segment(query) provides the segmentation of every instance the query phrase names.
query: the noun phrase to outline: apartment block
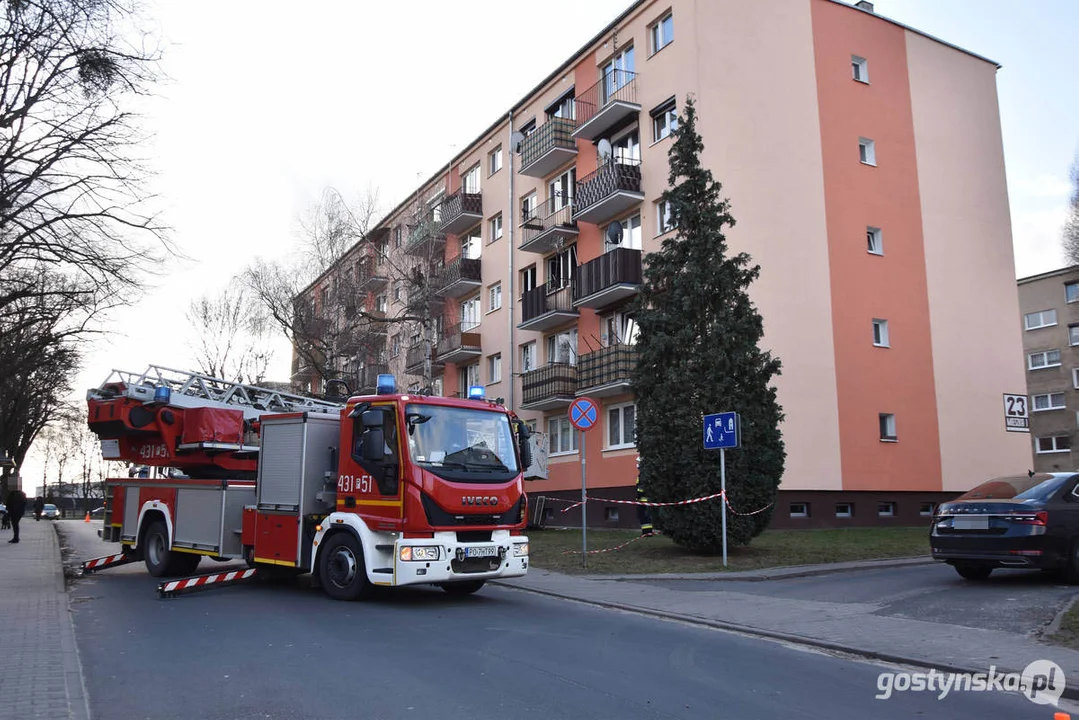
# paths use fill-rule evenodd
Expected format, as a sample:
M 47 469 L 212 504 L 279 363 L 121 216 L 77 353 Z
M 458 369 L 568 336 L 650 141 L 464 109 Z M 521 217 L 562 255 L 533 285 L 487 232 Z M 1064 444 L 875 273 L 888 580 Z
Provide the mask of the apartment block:
M 1029 440 L 1033 457 L 1033 469 L 1038 472 L 1070 471 L 1079 467 L 1076 436 L 1079 425 L 1079 292 L 1079 266 L 1072 266 L 1018 280 L 1018 288 L 1022 318 L 1030 429 Z
M 426 342 L 417 324 L 387 327 L 382 350 L 342 356 L 340 365 L 364 381 L 385 367 L 418 391 L 426 366 L 433 372 L 429 391 L 449 396 L 481 383 L 536 428 L 547 448 L 545 477 L 527 481 L 537 521 L 561 526 L 580 521 L 561 501 L 580 497 L 581 449 L 566 416 L 570 401 L 585 394 L 600 400 L 604 418 L 586 442 L 589 491 L 598 498 L 629 499 L 635 480 L 635 404 L 629 374 L 635 361 L 636 325 L 627 305 L 640 290 L 646 256 L 671 234 L 661 195 L 666 188 L 671 134 L 688 95 L 697 99 L 704 162 L 722 184 L 738 223 L 727 235 L 732 252 L 748 251 L 762 271 L 750 292 L 765 321 L 764 344 L 784 362 L 776 381 L 788 456 L 773 524 L 777 527 L 923 523 L 937 503 L 994 475 L 1027 470 L 1028 439 L 1004 430 L 1001 394 L 1024 388 L 1011 235 L 995 79 L 997 63 L 875 14 L 870 2 L 851 5 L 835 0 L 640 0 L 613 21 L 388 214 L 371 236 L 308 290 L 314 299 L 369 256 L 377 262 L 342 287 L 365 306 L 395 313 L 409 302 L 406 284 L 379 266 L 408 264 L 435 279 L 427 306 L 437 315 L 434 342 Z M 595 503 L 587 516 L 594 525 L 633 526 L 635 513 L 623 505 Z M 320 389 L 298 364 L 296 377 L 314 392 Z

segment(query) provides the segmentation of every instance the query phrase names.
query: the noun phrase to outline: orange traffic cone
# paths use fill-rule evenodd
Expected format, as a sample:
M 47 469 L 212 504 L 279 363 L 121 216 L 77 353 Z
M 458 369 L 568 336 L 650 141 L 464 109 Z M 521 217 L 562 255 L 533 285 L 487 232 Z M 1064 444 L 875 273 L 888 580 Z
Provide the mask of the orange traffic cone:
M 91 521 L 91 515 L 89 511 L 88 511 L 85 516 L 84 522 L 86 523 L 90 523 Z
M 1054 720 L 1070 720 L 1070 714 L 1063 712 L 1055 712 L 1054 715 Z

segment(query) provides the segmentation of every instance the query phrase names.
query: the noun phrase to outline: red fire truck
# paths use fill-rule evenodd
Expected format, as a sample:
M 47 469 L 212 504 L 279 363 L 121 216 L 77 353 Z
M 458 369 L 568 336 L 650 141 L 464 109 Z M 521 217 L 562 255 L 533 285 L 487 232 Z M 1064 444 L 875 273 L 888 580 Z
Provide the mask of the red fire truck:
M 368 597 L 375 586 L 434 584 L 455 595 L 476 592 L 488 579 L 522 576 L 528 569 L 527 506 L 522 472 L 532 462 L 528 427 L 501 405 L 484 399 L 482 388 L 470 388 L 468 399 L 397 393 L 392 376 L 379 376 L 378 393 L 332 403 L 153 366 L 142 374 L 114 371 L 103 385 L 88 392 L 89 426 L 101 439 L 103 457 L 155 469 L 108 480 L 102 539 L 122 544 L 120 553 L 84 563 L 86 573 L 142 559 L 154 577 L 191 575 L 204 555 L 218 561 L 244 559 L 252 569 L 310 575 L 331 597 L 346 600 Z M 168 587 L 197 586 L 209 576 L 199 576 Z M 247 576 L 249 572 L 222 574 L 224 581 Z

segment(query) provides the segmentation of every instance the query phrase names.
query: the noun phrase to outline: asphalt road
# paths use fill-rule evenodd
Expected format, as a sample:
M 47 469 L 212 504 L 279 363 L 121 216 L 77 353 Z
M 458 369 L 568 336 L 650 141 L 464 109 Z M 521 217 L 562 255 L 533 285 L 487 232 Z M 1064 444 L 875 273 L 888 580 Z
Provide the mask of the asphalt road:
M 1044 628 L 1077 592 L 1079 588 L 1061 583 L 1051 575 L 1037 571 L 996 570 L 986 582 L 973 582 L 961 579 L 949 565 L 927 565 L 758 582 L 728 581 L 667 580 L 633 581 L 685 591 L 708 591 L 717 589 L 763 596 L 834 603 L 879 604 L 874 614 L 985 629 L 1032 634 Z
M 93 718 L 466 718 L 470 720 L 528 718 L 807 718 L 820 720 L 910 718 L 1051 718 L 1053 709 L 1004 692 L 952 694 L 941 701 L 929 693 L 896 693 L 890 700 L 875 700 L 879 673 L 896 669 L 756 639 L 489 586 L 470 598 L 454 599 L 438 590 L 396 591 L 368 604 L 335 602 L 318 591 L 290 585 L 251 584 L 164 600 L 156 599 L 156 582 L 137 564 L 76 580 L 70 589 L 80 656 Z M 92 535 L 98 524 L 63 522 L 59 529 L 78 560 L 114 551 Z M 204 561 L 203 571 L 222 569 L 220 564 Z

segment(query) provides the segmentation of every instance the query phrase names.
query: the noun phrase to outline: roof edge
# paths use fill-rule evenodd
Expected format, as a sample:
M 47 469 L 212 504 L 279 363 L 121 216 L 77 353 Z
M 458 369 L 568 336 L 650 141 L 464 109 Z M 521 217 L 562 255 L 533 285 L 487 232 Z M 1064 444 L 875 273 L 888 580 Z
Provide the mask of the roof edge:
M 1064 275 L 1074 271 L 1079 271 L 1079 264 L 1076 264 L 1029 276 L 1017 279 L 1017 285 L 1025 284 L 1041 280 Z

